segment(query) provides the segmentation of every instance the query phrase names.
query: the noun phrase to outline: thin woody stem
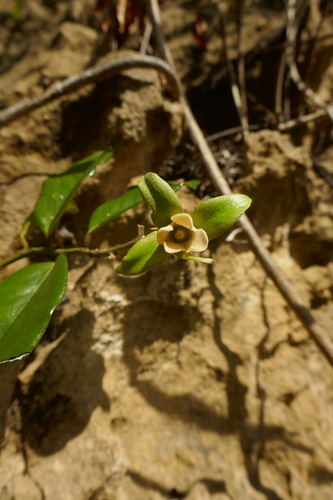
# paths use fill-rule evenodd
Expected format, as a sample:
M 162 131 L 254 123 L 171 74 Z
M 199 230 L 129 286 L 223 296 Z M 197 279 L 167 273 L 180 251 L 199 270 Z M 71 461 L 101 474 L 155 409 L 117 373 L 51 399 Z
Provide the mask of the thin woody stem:
M 317 322 L 296 291 L 292 286 L 282 271 L 273 260 L 270 254 L 264 246 L 258 234 L 247 216 L 243 215 L 239 220 L 239 224 L 246 234 L 252 246 L 253 251 L 263 267 L 268 276 L 272 279 L 282 295 L 298 317 L 330 364 L 333 366 L 333 344 L 328 334 Z M 200 152 L 205 166 L 217 190 L 223 195 L 231 193 L 231 189 L 218 166 L 213 154 L 192 112 L 188 103 L 181 83 L 174 69 L 176 80 L 179 86 L 180 99 L 188 125 L 192 139 Z M 171 54 L 165 42 L 163 32 L 161 26 L 159 8 L 157 0 L 148 0 L 153 28 L 159 51 L 162 57 L 169 62 L 171 67 L 175 68 Z
M 176 100 L 178 97 L 178 90 L 175 84 L 173 73 L 169 65 L 162 60 L 153 56 L 137 55 L 133 55 L 107 64 L 102 66 L 93 67 L 71 76 L 62 81 L 55 84 L 50 87 L 44 92 L 35 96 L 28 100 L 23 101 L 0 111 L 0 127 L 8 124 L 23 115 L 62 96 L 72 92 L 88 84 L 103 81 L 126 70 L 134 68 L 141 68 L 154 69 L 164 74 L 168 81 L 172 95 Z
M 51 255 L 55 256 L 63 254 L 79 254 L 86 255 L 92 257 L 98 257 L 109 256 L 112 252 L 116 252 L 127 248 L 131 246 L 138 241 L 138 236 L 136 238 L 128 242 L 111 247 L 107 249 L 91 249 L 82 247 L 66 248 L 54 248 L 45 246 L 39 247 L 33 247 L 26 249 L 22 250 L 16 254 L 1 261 L 0 262 L 0 269 L 14 262 L 29 256 L 37 254 L 42 254 Z
M 332 122 L 333 120 L 333 106 L 326 102 L 308 86 L 306 84 L 301 77 L 296 62 L 296 40 L 298 28 L 296 20 L 296 8 L 297 0 L 287 0 L 287 44 L 286 53 L 287 63 L 289 67 L 290 75 L 300 92 L 302 93 L 319 107 L 325 110 Z

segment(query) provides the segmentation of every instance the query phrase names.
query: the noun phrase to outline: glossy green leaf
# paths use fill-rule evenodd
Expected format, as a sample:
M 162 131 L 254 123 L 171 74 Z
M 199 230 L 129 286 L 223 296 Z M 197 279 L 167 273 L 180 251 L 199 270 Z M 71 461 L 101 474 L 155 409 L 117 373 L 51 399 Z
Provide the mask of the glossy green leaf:
M 127 254 L 123 259 L 121 265 L 116 268 L 116 273 L 132 276 L 141 274 L 158 266 L 164 262 L 170 255 L 164 249 L 163 245 L 159 245 L 157 238 L 157 232 L 155 231 L 146 236 L 133 245 Z
M 89 221 L 88 232 L 89 233 L 101 227 L 108 222 L 130 209 L 139 205 L 144 202 L 139 189 L 137 186 L 133 186 L 123 195 L 99 206 L 93 213 Z M 200 181 L 195 180 L 183 182 L 177 181 L 169 181 L 168 183 L 176 193 L 183 185 L 185 185 L 195 190 L 200 183 Z
M 0 362 L 16 358 L 32 351 L 42 337 L 49 322 L 54 308 L 61 302 L 67 287 L 67 257 L 60 255 L 55 262 L 47 262 L 30 265 L 14 273 L 0 283 Z
M 120 215 L 128 210 L 137 206 L 144 202 L 137 186 L 129 188 L 127 192 L 121 196 L 114 199 L 99 206 L 93 213 L 90 219 L 88 229 L 89 233 L 99 228 L 116 217 Z
M 101 164 L 112 156 L 112 150 L 93 154 L 76 163 L 67 171 L 57 176 L 45 180 L 42 187 L 42 190 L 33 212 L 36 222 L 38 226 L 44 234 L 48 235 L 68 205 L 72 197 L 86 177 L 93 174 L 94 170 Z
M 204 229 L 208 235 L 209 241 L 217 237 L 233 225 L 243 214 L 251 204 L 252 200 L 245 195 L 239 194 L 233 194 L 229 195 L 225 195 L 200 202 L 196 207 L 194 212 L 190 214 L 196 227 Z
M 193 179 L 193 180 L 178 182 L 180 181 L 167 181 L 167 182 L 172 188 L 175 192 L 179 189 L 184 185 L 189 187 L 194 190 L 201 184 L 201 181 Z
M 172 216 L 184 212 L 179 200 L 170 186 L 155 173 L 150 172 L 139 181 L 138 186 L 145 203 L 149 205 L 152 208 L 153 212 L 151 217 L 155 225 L 160 228 L 169 224 Z

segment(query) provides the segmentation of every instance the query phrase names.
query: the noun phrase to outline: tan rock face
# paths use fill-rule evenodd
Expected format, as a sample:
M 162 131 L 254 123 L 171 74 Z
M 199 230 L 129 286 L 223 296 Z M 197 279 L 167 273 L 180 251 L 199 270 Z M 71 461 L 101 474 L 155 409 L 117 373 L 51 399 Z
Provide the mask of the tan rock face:
M 44 339 L 31 356 L 19 362 L 0 366 L 0 500 L 174 500 L 332 500 L 333 467 L 333 374 L 331 368 L 295 318 L 240 236 L 240 242 L 223 243 L 223 236 L 211 243 L 207 253 L 215 259 L 212 266 L 170 258 L 164 265 L 143 276 L 131 278 L 115 275 L 112 263 L 102 259 L 95 263 L 84 258 L 70 258 L 68 301 L 56 312 Z M 3 228 L 0 239 L 3 258 L 18 249 L 18 230 L 34 204 L 45 175 L 65 170 L 72 162 L 67 156 L 72 145 L 75 159 L 80 152 L 115 144 L 115 159 L 85 184 L 78 197 L 81 214 L 70 220 L 80 239 L 84 233 L 88 216 L 96 205 L 122 193 L 132 178 L 155 168 L 182 136 L 182 118 L 177 104 L 165 99 L 163 83 L 154 73 L 136 70 L 114 80 L 111 88 L 88 89 L 33 113 L 1 131 L 3 165 L 0 189 Z M 294 148 L 286 135 L 265 132 L 250 135 L 247 173 L 236 187 L 254 198 L 251 217 L 279 264 L 328 332 L 333 321 L 332 294 L 330 191 L 324 180 L 314 174 L 305 148 Z M 113 222 L 95 236 L 96 244 L 120 243 L 135 235 L 137 222 L 150 228 L 149 211 L 142 207 Z M 65 23 L 57 38 L 60 51 L 73 42 L 71 23 Z M 87 108 L 104 120 L 98 131 L 83 121 Z M 80 30 L 79 46 L 85 48 L 95 40 L 90 31 Z M 195 196 L 180 192 L 185 208 L 193 209 Z M 20 261 L 2 271 L 1 278 L 28 263 Z M 96 106 L 108 96 L 110 101 L 105 110 Z

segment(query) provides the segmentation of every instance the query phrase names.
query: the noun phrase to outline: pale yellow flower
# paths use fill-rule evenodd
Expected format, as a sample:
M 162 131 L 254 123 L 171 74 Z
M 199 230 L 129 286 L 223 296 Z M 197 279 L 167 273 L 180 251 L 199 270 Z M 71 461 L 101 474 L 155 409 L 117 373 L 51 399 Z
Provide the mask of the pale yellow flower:
M 189 214 L 181 213 L 182 214 L 177 214 L 171 217 L 172 223 L 167 226 L 160 228 L 157 232 L 157 239 L 159 244 L 163 244 L 166 252 L 172 254 L 179 252 L 201 252 L 207 249 L 209 240 L 206 232 L 202 229 L 198 229 L 194 226 L 192 218 Z

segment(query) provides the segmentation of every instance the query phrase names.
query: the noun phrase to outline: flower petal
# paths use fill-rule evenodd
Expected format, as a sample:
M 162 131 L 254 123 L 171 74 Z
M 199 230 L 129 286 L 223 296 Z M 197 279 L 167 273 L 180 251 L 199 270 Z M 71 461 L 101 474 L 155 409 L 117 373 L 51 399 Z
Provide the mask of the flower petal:
M 150 172 L 141 179 L 138 184 L 144 202 L 152 208 L 153 212 L 151 217 L 155 225 L 160 228 L 169 224 L 172 216 L 176 214 L 183 213 L 183 209 L 176 195 L 171 187 L 155 173 Z
M 159 229 L 157 232 L 157 239 L 159 244 L 164 244 L 171 230 L 172 231 L 173 231 L 173 227 L 172 225 L 168 225 Z
M 179 243 L 171 241 L 166 241 L 164 244 L 164 248 L 167 253 L 172 254 L 183 251 L 186 251 L 187 242 L 183 243 Z
M 190 246 L 187 251 L 190 252 L 201 252 L 207 249 L 209 241 L 207 234 L 203 229 L 198 229 L 193 232 L 193 238 Z
M 204 229 L 208 236 L 209 240 L 216 238 L 234 224 L 249 207 L 251 204 L 251 199 L 245 195 L 237 194 L 227 195 L 221 196 L 200 202 L 196 207 L 194 212 L 191 214 L 195 227 Z
M 127 254 L 123 259 L 122 264 L 116 268 L 116 273 L 132 276 L 141 274 L 156 267 L 164 262 L 170 255 L 164 250 L 163 246 L 158 244 L 157 237 L 157 232 L 155 231 L 146 236 L 133 245 Z
M 171 217 L 171 220 L 176 224 L 184 227 L 193 231 L 194 229 L 195 231 L 195 226 L 194 226 L 192 218 L 189 214 L 183 213 L 179 214 L 177 214 Z

